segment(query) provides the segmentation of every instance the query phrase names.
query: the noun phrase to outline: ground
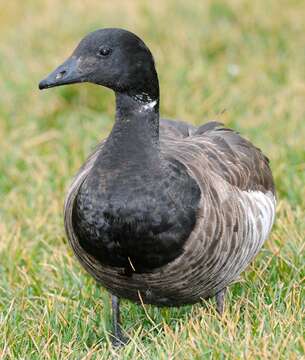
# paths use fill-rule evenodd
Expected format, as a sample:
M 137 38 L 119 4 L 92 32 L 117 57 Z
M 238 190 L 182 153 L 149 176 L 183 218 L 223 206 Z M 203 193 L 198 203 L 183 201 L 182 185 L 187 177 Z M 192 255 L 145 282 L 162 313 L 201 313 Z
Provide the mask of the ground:
M 0 48 L 0 200 L 0 359 L 7 359 L 261 359 L 304 359 L 305 347 L 304 333 L 305 153 L 305 68 L 304 64 L 305 2 L 300 0 L 214 1 L 113 0 L 21 1 L 14 0 L 3 4 L 0 16 L 1 43 Z M 111 26 L 128 28 L 144 39 L 154 54 L 160 78 L 162 116 L 185 119 L 194 125 L 216 119 L 239 131 L 264 151 L 270 158 L 278 195 L 277 217 L 273 232 L 257 258 L 237 282 L 229 288 L 223 320 L 216 314 L 214 300 L 178 309 L 143 307 L 124 301 L 122 307 L 123 326 L 132 340 L 125 349 L 113 350 L 109 344 L 110 310 L 108 294 L 83 271 L 70 250 L 64 234 L 62 210 L 65 193 L 73 175 L 97 142 L 108 134 L 113 124 L 114 98 L 110 91 L 91 85 L 78 85 L 38 92 L 38 82 L 69 55 L 81 37 L 94 29 Z

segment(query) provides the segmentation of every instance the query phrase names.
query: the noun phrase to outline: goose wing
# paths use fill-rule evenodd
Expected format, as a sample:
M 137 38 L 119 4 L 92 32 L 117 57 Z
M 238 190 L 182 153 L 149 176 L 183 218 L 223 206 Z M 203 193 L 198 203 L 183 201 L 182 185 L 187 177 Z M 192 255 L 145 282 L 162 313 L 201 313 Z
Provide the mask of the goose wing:
M 197 182 L 201 191 L 201 202 L 197 211 L 197 219 L 195 227 L 184 246 L 184 254 L 173 265 L 169 263 L 167 271 L 171 272 L 173 268 L 185 271 L 185 276 L 193 285 L 193 293 L 199 292 L 203 298 L 216 293 L 234 280 L 249 264 L 256 255 L 269 235 L 274 221 L 275 213 L 275 193 L 272 175 L 268 160 L 259 149 L 233 131 L 213 122 L 199 127 L 194 134 L 184 138 L 164 136 L 161 140 L 161 148 L 165 157 L 172 158 L 181 162 L 187 167 L 189 173 Z
M 199 184 L 203 186 L 207 175 L 221 179 L 243 191 L 260 191 L 264 193 L 269 192 L 275 194 L 273 179 L 269 164 L 268 158 L 256 147 L 250 142 L 242 137 L 236 132 L 230 129 L 226 128 L 220 123 L 213 121 L 192 130 L 192 133 L 182 139 L 181 136 L 175 136 L 173 132 L 169 134 L 169 132 L 161 134 L 161 143 L 165 156 L 173 157 L 182 162 L 188 167 L 196 171 L 196 179 Z

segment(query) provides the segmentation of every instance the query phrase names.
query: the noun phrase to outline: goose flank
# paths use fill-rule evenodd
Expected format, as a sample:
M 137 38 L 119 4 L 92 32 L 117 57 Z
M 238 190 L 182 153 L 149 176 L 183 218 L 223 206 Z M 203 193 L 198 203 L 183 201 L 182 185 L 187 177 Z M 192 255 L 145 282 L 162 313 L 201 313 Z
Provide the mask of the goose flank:
M 64 208 L 65 227 L 68 239 L 76 256 L 84 268 L 112 294 L 113 320 L 114 325 L 113 340 L 114 346 L 126 343 L 120 326 L 119 298 L 125 298 L 159 306 L 177 306 L 194 303 L 216 295 L 217 311 L 222 312 L 226 288 L 249 264 L 259 251 L 271 230 L 275 214 L 275 190 L 268 160 L 262 152 L 238 134 L 215 121 L 196 127 L 183 122 L 159 118 L 159 83 L 152 54 L 143 41 L 131 32 L 121 29 L 102 29 L 91 33 L 82 40 L 68 59 L 39 84 L 40 89 L 82 82 L 90 82 L 110 88 L 116 93 L 116 113 L 114 126 L 109 136 L 99 144 L 77 173 L 68 191 Z

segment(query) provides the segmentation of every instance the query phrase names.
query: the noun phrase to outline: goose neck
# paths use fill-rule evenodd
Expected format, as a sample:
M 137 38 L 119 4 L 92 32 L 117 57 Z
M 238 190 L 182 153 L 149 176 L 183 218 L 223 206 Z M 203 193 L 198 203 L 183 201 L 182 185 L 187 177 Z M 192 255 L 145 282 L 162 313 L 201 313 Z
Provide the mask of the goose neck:
M 159 99 L 151 99 L 144 94 L 131 96 L 126 94 L 116 93 L 116 115 L 115 124 L 112 131 L 112 136 L 114 134 L 120 138 L 128 138 L 132 141 L 136 141 L 141 139 L 142 144 L 144 142 L 148 144 L 153 143 L 157 144 L 159 141 Z

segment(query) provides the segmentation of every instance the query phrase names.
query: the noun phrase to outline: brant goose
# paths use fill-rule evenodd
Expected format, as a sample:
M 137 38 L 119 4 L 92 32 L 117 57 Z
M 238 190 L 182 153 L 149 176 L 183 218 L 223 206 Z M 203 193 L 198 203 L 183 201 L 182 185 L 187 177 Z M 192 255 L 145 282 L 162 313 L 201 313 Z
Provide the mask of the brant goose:
M 113 343 L 119 345 L 126 342 L 120 326 L 119 299 L 125 298 L 138 302 L 163 306 L 177 306 L 194 303 L 216 295 L 217 310 L 222 314 L 225 290 L 249 264 L 259 251 L 270 232 L 275 217 L 275 190 L 272 176 L 267 159 L 260 150 L 236 133 L 217 122 L 212 122 L 196 127 L 183 122 L 159 119 L 159 85 L 153 57 L 150 51 L 140 38 L 127 30 L 107 28 L 95 31 L 86 36 L 67 60 L 38 85 L 40 89 L 82 82 L 90 82 L 110 88 L 116 93 L 116 113 L 114 126 L 108 138 L 100 143 L 77 173 L 67 194 L 64 211 L 65 227 L 69 241 L 76 256 L 84 268 L 112 294 L 113 320 L 114 324 Z

